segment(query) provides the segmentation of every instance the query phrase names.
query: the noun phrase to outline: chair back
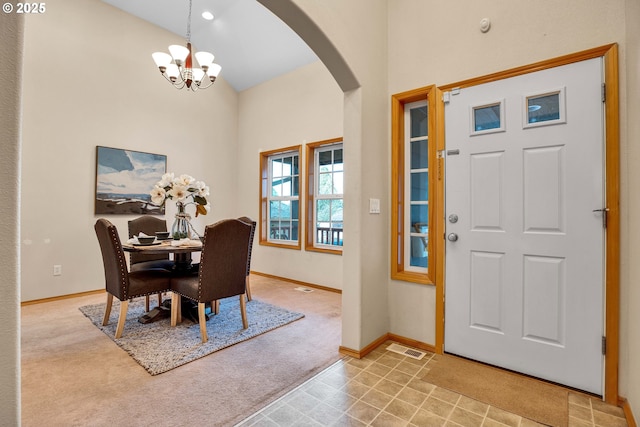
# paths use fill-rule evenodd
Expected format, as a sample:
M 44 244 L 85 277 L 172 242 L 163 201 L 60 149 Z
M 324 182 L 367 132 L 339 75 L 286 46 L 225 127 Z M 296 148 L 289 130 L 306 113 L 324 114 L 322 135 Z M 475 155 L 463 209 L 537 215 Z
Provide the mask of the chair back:
M 237 219 L 226 219 L 205 227 L 204 240 L 199 269 L 199 301 L 212 301 L 246 293 L 246 273 L 249 248 L 249 241 L 251 233 L 251 225 Z
M 241 221 L 247 223 L 251 225 L 251 231 L 249 241 L 248 255 L 246 275 L 249 276 L 250 274 L 251 255 L 252 251 L 253 242 L 256 228 L 256 222 L 249 218 L 249 217 L 244 216 L 239 218 L 237 218 Z
M 103 218 L 99 218 L 94 227 L 101 250 L 103 261 L 105 276 L 105 286 L 107 291 L 122 301 L 127 300 L 128 296 L 129 280 L 126 259 L 116 227 L 109 221 Z
M 154 236 L 157 231 L 167 231 L 167 225 L 165 220 L 160 218 L 148 215 L 145 215 L 132 220 L 128 221 L 128 225 L 129 239 L 140 234 L 141 232 L 150 236 Z M 169 254 L 148 254 L 133 252 L 129 253 L 131 265 L 142 262 L 161 260 L 169 260 Z

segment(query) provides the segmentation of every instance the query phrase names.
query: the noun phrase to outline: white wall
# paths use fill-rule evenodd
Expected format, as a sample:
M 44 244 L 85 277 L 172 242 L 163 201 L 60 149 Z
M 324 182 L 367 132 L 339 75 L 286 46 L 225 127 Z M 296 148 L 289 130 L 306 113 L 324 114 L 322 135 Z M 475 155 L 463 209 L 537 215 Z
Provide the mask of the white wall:
M 94 230 L 95 155 L 97 145 L 163 154 L 168 155 L 167 169 L 178 174 L 187 173 L 211 186 L 212 209 L 209 215 L 195 219 L 196 229 L 203 231 L 204 225 L 226 217 L 236 216 L 237 189 L 236 184 L 238 95 L 224 80 L 224 69 L 213 87 L 194 93 L 173 89 L 161 76 L 151 58 L 152 51 L 165 50 L 171 44 L 184 42 L 181 38 L 97 0 L 87 1 L 58 0 L 47 8 L 46 14 L 26 17 L 25 40 L 23 112 L 21 249 L 22 257 L 22 301 L 26 301 L 104 288 L 102 262 Z M 135 215 L 107 215 L 125 238 L 127 233 L 127 221 Z M 166 219 L 171 226 L 175 206 L 168 204 Z M 54 264 L 62 265 L 63 276 L 52 276 Z
M 243 195 L 238 200 L 238 211 L 258 220 L 259 216 L 260 152 L 302 144 L 301 168 L 305 172 L 306 157 L 305 144 L 343 136 L 343 94 L 323 64 L 318 61 L 287 74 L 244 91 L 240 95 L 239 122 L 239 158 L 244 160 L 239 162 L 237 170 L 238 194 Z M 256 236 L 252 257 L 252 270 L 337 289 L 342 289 L 343 260 L 341 255 L 304 251 L 304 243 L 301 250 L 286 249 L 260 245 Z M 306 214 L 303 202 L 301 198 L 301 225 Z

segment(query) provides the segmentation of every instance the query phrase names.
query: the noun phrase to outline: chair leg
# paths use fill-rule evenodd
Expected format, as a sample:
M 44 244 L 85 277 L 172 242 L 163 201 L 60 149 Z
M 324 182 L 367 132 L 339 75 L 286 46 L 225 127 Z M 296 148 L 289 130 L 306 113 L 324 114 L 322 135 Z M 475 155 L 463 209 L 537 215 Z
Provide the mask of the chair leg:
M 121 301 L 120 306 L 120 312 L 117 326 L 115 336 L 116 340 L 117 339 L 121 338 L 125 324 L 129 300 L 124 300 L 126 301 Z
M 146 295 L 145 298 L 145 312 L 149 312 L 150 308 L 150 299 L 149 295 Z
M 174 292 L 172 295 L 171 314 L 171 326 L 174 327 L 182 321 L 181 316 L 181 298 L 180 294 Z
M 243 329 L 247 329 L 248 328 L 248 324 L 246 312 L 246 307 L 245 294 L 241 294 L 239 298 L 240 298 L 240 305 L 242 320 L 243 325 Z
M 199 304 L 198 302 L 198 316 L 201 335 L 202 343 L 206 343 L 208 340 L 208 338 L 206 326 L 205 303 L 200 302 Z
M 247 301 L 251 301 L 252 300 L 250 286 L 250 277 L 248 274 L 246 277 L 246 289 Z
M 102 325 L 105 326 L 108 324 L 111 310 L 112 309 L 113 295 L 107 292 L 107 298 L 105 312 Z

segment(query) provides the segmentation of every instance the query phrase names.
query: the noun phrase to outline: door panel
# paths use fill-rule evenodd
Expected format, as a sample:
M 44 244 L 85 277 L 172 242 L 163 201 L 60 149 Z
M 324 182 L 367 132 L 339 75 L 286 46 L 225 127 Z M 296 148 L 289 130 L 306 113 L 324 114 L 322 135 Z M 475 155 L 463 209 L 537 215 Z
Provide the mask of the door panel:
M 598 394 L 602 393 L 603 280 L 604 238 L 601 212 L 593 212 L 604 207 L 602 59 L 598 58 L 465 88 L 450 94 L 445 104 L 446 178 L 445 190 L 446 216 L 457 214 L 458 222 L 447 222 L 447 235 L 456 234 L 459 239 L 446 241 L 445 292 L 445 351 L 528 374 Z

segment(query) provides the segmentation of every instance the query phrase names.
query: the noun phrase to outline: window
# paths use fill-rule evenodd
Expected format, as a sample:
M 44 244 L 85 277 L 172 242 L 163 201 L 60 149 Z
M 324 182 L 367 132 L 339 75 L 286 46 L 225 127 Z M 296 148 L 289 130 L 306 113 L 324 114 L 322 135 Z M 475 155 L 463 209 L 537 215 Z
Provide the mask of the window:
M 433 86 L 394 95 L 392 99 L 392 245 L 391 275 L 393 279 L 433 285 L 435 246 L 430 236 L 430 232 L 433 228 L 435 180 L 434 173 L 438 164 L 435 144 L 429 137 L 434 121 L 433 113 L 435 102 L 428 97 Z
M 264 152 L 260 154 L 261 180 L 260 238 L 260 244 L 279 246 L 291 248 L 300 249 L 299 228 L 300 208 L 299 204 L 300 182 L 300 158 L 301 146 L 296 146 L 274 151 Z
M 505 131 L 505 120 L 504 116 L 505 112 L 504 107 L 504 100 L 493 103 L 470 107 L 471 113 L 471 121 L 470 121 L 472 128 L 470 132 L 471 135 L 477 135 Z
M 338 138 L 307 144 L 307 180 L 308 190 L 306 200 L 306 210 L 307 226 L 305 246 L 306 250 L 342 254 L 343 236 L 343 163 L 343 151 L 342 138 Z
M 527 128 L 562 123 L 566 123 L 565 106 L 565 87 L 544 93 L 531 94 L 525 97 L 523 128 Z

